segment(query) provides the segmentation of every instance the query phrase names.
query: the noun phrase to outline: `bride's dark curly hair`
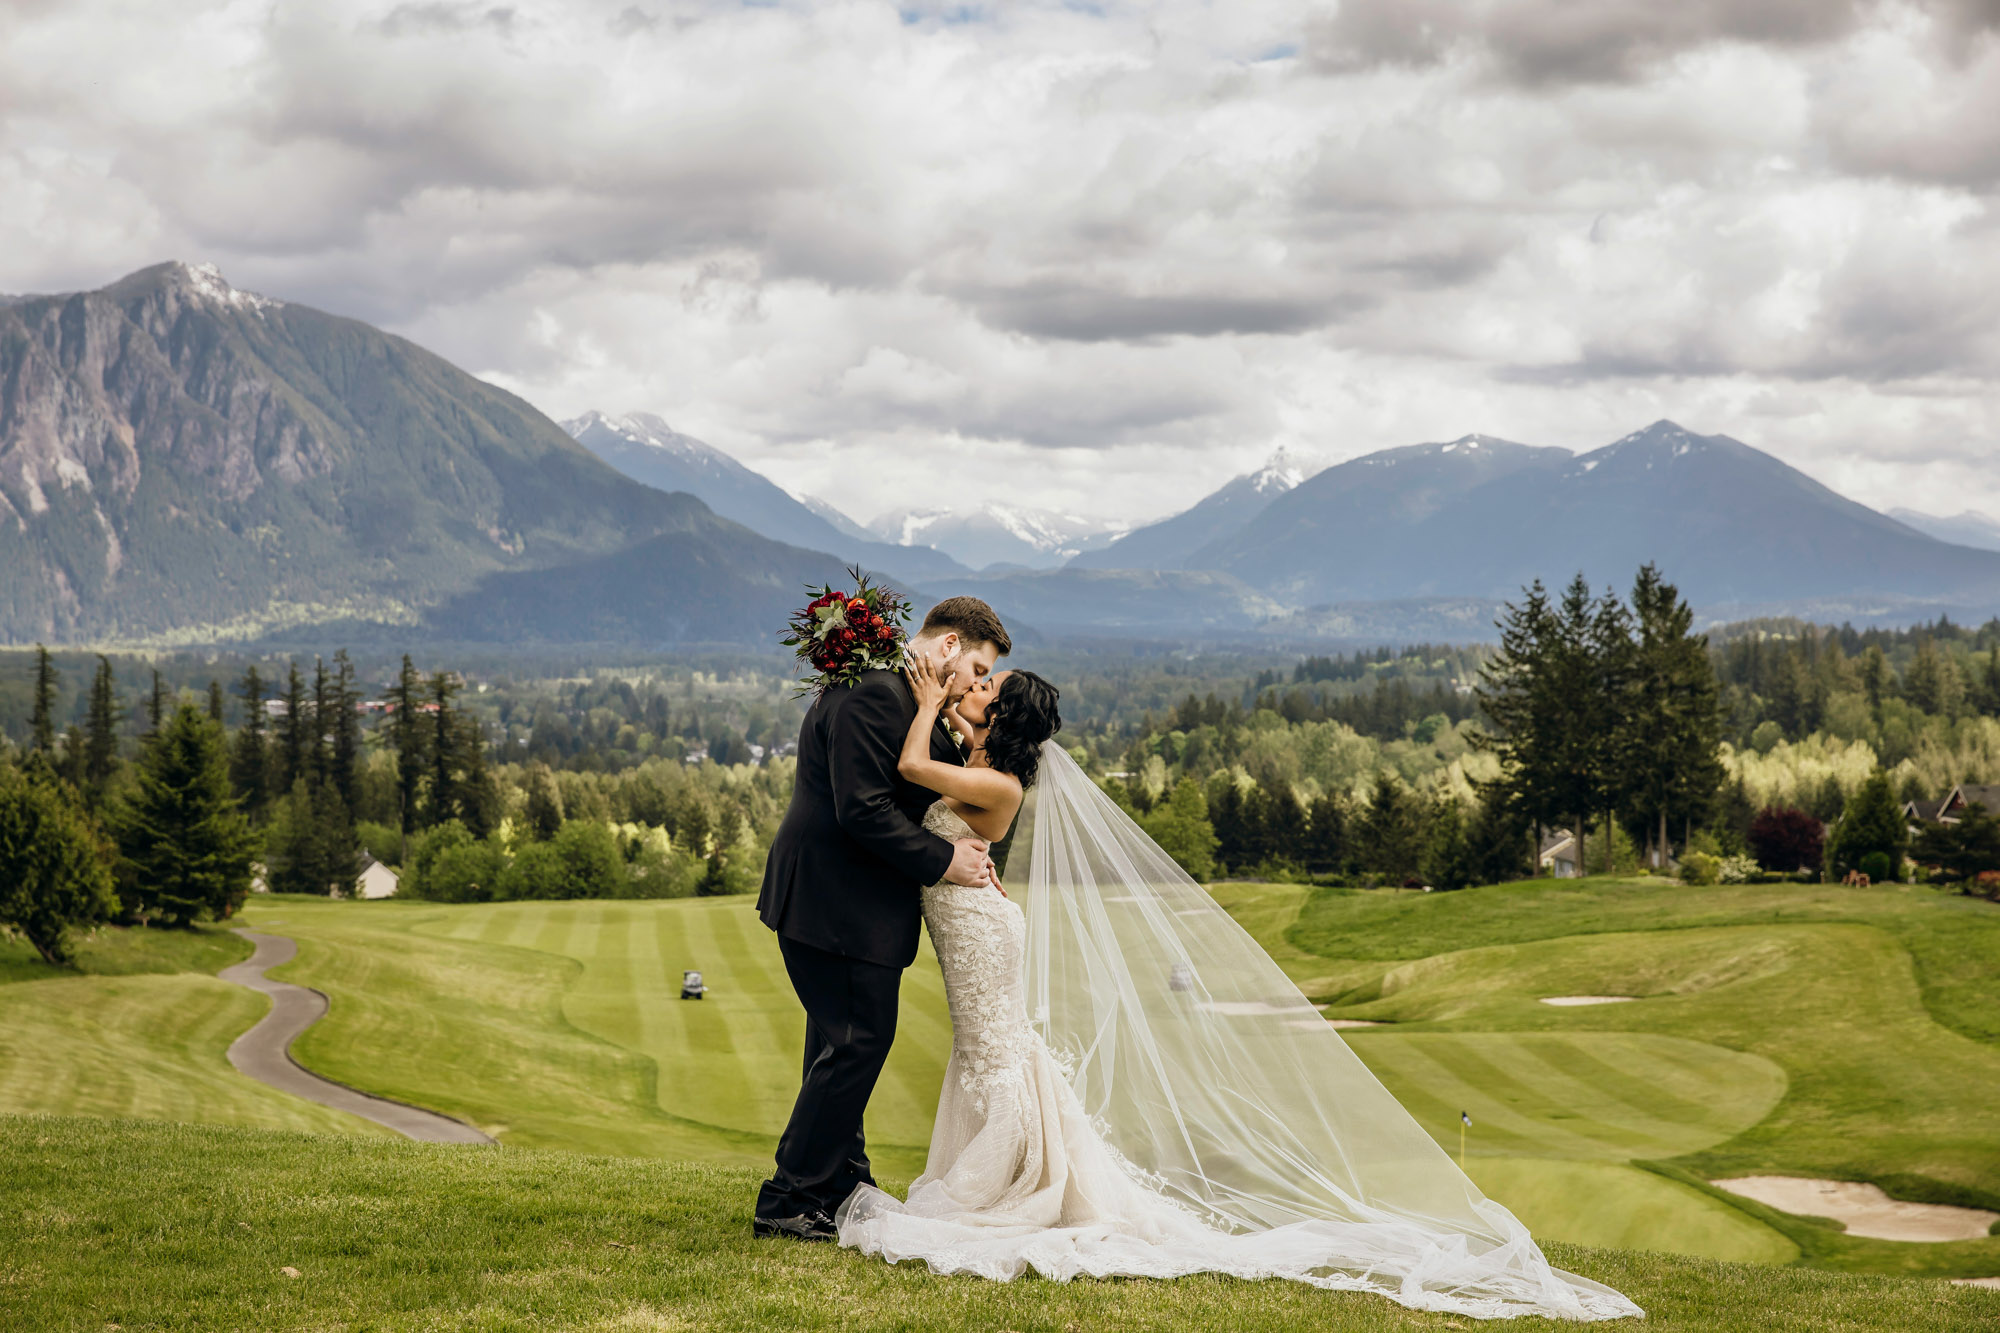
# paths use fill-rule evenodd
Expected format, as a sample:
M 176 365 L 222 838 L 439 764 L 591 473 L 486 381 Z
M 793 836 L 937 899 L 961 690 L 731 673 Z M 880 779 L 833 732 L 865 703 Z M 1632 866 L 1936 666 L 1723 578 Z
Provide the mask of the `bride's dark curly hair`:
M 983 748 L 990 768 L 1016 776 L 1025 789 L 1032 786 L 1038 773 L 1042 744 L 1060 729 L 1059 690 L 1043 678 L 1031 672 L 1017 669 L 1010 672 L 987 709 L 987 730 Z

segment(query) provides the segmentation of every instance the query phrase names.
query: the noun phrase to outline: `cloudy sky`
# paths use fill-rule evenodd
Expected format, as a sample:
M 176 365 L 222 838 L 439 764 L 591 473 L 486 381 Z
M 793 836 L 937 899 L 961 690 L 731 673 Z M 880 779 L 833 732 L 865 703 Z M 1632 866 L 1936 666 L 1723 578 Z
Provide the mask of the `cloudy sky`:
M 1170 512 L 1285 444 L 1326 460 L 1471 431 L 1588 449 L 1662 416 L 1764 447 L 1865 503 L 2000 514 L 2000 0 L 1344 0 L 1340 3 L 709 4 L 694 0 L 426 3 L 0 0 L 0 291 L 75 290 L 167 258 L 213 260 L 237 285 L 381 323 L 562 415 L 644 409 L 862 517 L 927 495 L 999 499 L 1136 519 Z

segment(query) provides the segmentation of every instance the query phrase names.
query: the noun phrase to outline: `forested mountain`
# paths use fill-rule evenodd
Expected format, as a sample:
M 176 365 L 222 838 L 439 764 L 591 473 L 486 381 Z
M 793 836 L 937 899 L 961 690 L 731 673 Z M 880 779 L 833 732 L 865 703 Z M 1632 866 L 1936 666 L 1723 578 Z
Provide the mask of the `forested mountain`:
M 424 606 L 494 570 L 532 568 L 617 549 L 660 533 L 710 531 L 719 521 L 696 501 L 632 485 L 528 405 L 412 344 L 358 322 L 233 289 L 214 269 L 171 262 L 141 271 L 97 292 L 23 298 L 0 307 L 0 570 L 0 640 L 203 637 L 334 617 L 410 623 Z
M 1068 565 L 1078 569 L 1138 569 L 1171 570 L 1195 567 L 1187 563 L 1190 557 L 1210 544 L 1239 532 L 1256 519 L 1273 501 L 1299 485 L 1310 474 L 1304 464 L 1281 449 L 1259 470 L 1236 477 L 1189 509 L 1156 523 L 1134 530 L 1109 545 L 1080 553 Z
M 591 452 L 624 475 L 659 490 L 685 492 L 699 498 L 715 512 L 772 539 L 824 551 L 904 579 L 913 580 L 970 572 L 947 554 L 926 546 L 898 546 L 853 535 L 859 530 L 850 522 L 843 528 L 726 453 L 698 439 L 673 430 L 662 418 L 645 412 L 613 417 L 593 410 L 561 424 L 566 431 Z

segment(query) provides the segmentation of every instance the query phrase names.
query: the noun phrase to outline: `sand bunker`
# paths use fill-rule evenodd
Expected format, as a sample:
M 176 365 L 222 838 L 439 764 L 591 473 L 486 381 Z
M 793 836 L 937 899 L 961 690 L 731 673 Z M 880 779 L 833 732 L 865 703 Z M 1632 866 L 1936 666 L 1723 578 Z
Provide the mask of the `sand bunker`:
M 1956 1285 L 1969 1285 L 1996 1289 L 2000 1289 L 2000 1276 L 1994 1277 L 1970 1278 L 1950 1279 Z
M 1572 996 L 1543 997 L 1541 1003 L 1554 1006 L 1565 1007 L 1607 1004 L 1633 1001 L 1639 997 L 1604 995 L 1580 995 Z
M 1911 1242 L 1940 1242 L 1984 1238 L 2000 1213 L 1979 1209 L 1894 1200 L 1873 1184 L 1779 1176 L 1752 1176 L 1711 1181 L 1718 1187 L 1788 1213 L 1834 1219 L 1845 1224 L 1848 1235 Z
M 1383 1021 L 1348 1018 L 1331 1018 L 1326 1020 L 1327 1024 L 1337 1029 L 1364 1028 L 1387 1025 Z

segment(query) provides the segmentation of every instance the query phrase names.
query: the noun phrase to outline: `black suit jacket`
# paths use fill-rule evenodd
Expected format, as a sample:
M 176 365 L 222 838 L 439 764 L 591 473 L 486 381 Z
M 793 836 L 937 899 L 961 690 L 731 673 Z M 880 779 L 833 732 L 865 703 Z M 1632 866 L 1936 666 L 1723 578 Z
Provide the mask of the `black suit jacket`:
M 885 670 L 866 673 L 852 686 L 830 688 L 810 709 L 801 727 L 794 795 L 770 851 L 758 904 L 761 920 L 780 935 L 832 953 L 896 968 L 907 967 L 916 956 L 921 915 L 920 889 L 941 880 L 953 857 L 953 843 L 922 828 L 921 820 L 937 794 L 907 781 L 897 772 L 897 761 L 917 707 L 901 675 Z M 932 733 L 931 756 L 945 763 L 963 763 L 959 751 L 941 726 Z

